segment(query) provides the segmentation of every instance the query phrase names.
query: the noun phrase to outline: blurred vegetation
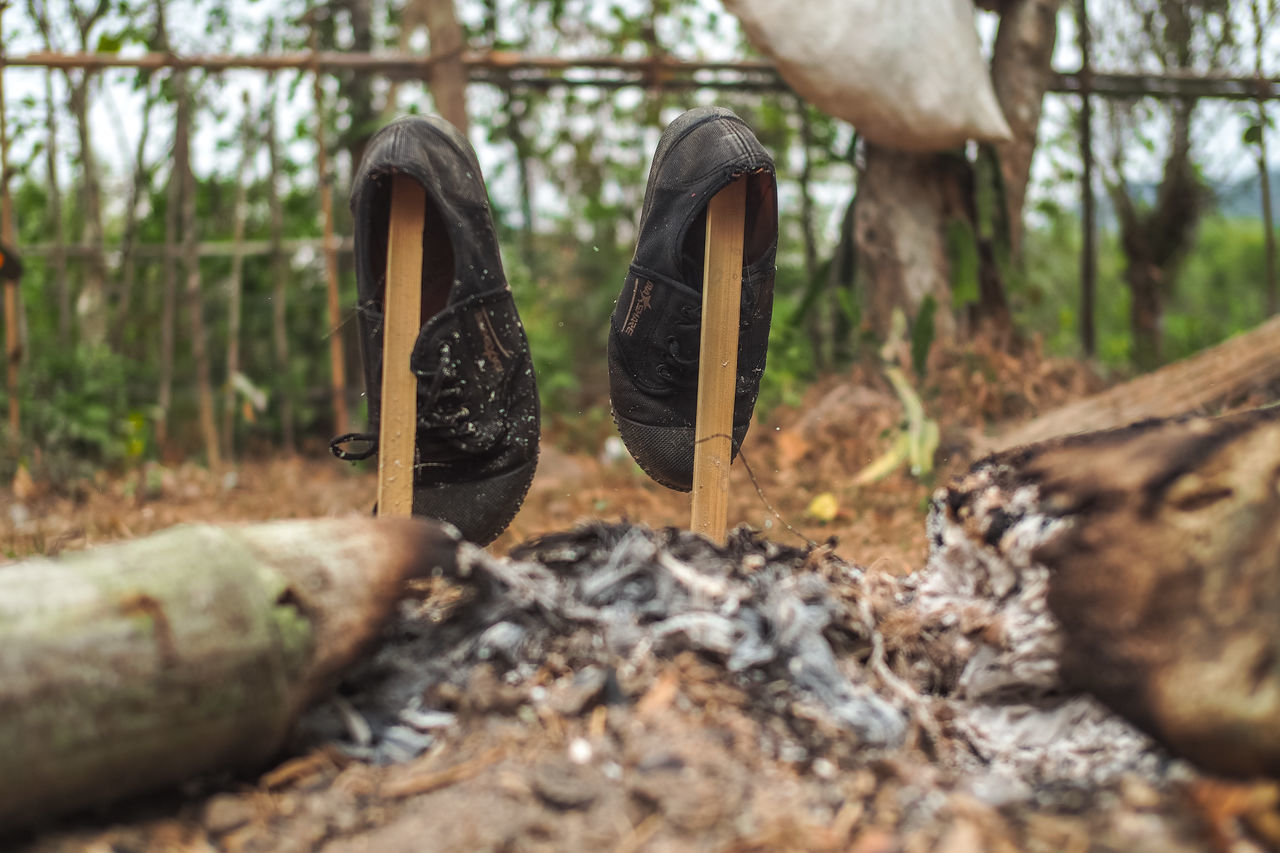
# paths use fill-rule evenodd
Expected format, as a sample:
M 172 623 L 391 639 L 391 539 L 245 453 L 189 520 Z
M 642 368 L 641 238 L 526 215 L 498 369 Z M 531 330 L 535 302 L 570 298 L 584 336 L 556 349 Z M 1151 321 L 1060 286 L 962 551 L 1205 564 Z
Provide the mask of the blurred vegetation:
M 507 272 L 529 335 L 548 428 L 558 441 L 593 451 L 610 428 L 604 352 L 608 317 L 629 265 L 652 150 L 664 125 L 689 106 L 717 102 L 738 112 L 774 154 L 779 169 L 781 228 L 774 319 L 758 414 L 796 403 L 816 377 L 876 352 L 878 344 L 861 330 L 846 226 L 856 183 L 857 142 L 853 129 L 806 106 L 788 93 L 561 87 L 544 91 L 473 84 L 469 92 L 473 137 L 485 164 Z M 198 455 L 201 449 L 187 300 L 180 282 L 170 439 L 164 448 L 155 441 L 163 257 L 136 254 L 134 280 L 126 284 L 120 248 L 126 231 L 125 198 L 133 180 L 106 151 L 130 152 L 134 143 L 120 126 L 94 129 L 107 197 L 104 220 L 110 343 L 93 351 L 59 334 L 58 294 L 49 257 L 26 257 L 22 432 L 0 456 L 0 480 L 21 461 L 55 480 L 144 457 Z M 256 157 L 251 161 L 245 239 L 265 242 L 271 235 L 264 133 L 269 109 L 277 118 L 282 155 L 279 173 L 285 239 L 318 238 L 322 230 L 314 161 L 317 113 L 336 161 L 334 204 L 337 234 L 352 233 L 345 200 L 353 165 L 344 153 L 394 113 L 431 110 L 423 90 L 406 82 L 372 125 L 354 123 L 368 108 L 352 102 L 370 90 L 345 76 L 325 80 L 325 103 L 318 111 L 310 101 L 310 76 L 284 71 L 276 76 L 190 74 L 197 105 L 192 131 L 197 157 L 197 219 L 202 243 L 232 239 L 242 93 L 250 94 Z M 333 431 L 329 392 L 329 335 L 344 338 L 354 426 L 363 420 L 361 371 L 354 322 L 355 283 L 347 253 L 341 267 L 342 324 L 330 328 L 321 252 L 304 248 L 289 256 L 286 365 L 277 365 L 272 345 L 273 275 L 270 255 L 249 255 L 244 259 L 240 371 L 269 401 L 261 410 L 247 393 L 235 398 L 234 443 L 243 455 L 281 447 L 280 399 L 290 394 L 302 450 L 317 453 Z M 754 55 L 720 4 L 655 0 L 642 4 L 577 0 L 458 0 L 470 47 L 544 55 L 706 58 L 708 48 L 745 59 Z M 1210 216 L 1171 288 L 1165 321 L 1165 358 L 1177 359 L 1263 320 L 1262 231 L 1259 222 Z M 47 140 L 48 103 L 38 94 L 27 94 L 6 104 L 16 176 L 12 183 L 19 247 L 50 243 L 54 232 L 46 155 L 50 141 L 60 145 L 62 224 L 69 244 L 85 240 L 83 166 L 61 76 L 52 76 L 60 132 Z M 1006 283 L 1019 330 L 1044 337 L 1049 353 L 1077 356 L 1079 217 L 1070 207 L 1043 204 L 1029 217 L 1022 268 L 1010 270 Z M 174 111 L 172 73 L 109 72 L 92 97 L 147 96 L 155 142 L 146 147 L 135 244 L 164 244 Z M 1119 239 L 1104 231 L 1099 252 L 1098 335 L 1100 362 L 1118 372 L 1130 369 L 1128 294 Z M 236 0 L 168 0 L 170 20 L 188 24 L 169 36 L 176 53 L 234 50 Z M 229 255 L 199 260 L 203 312 L 219 406 L 226 387 Z M 152 21 L 156 0 L 115 0 L 87 38 L 101 50 L 157 49 Z M 312 32 L 303 22 L 309 0 L 282 0 L 256 36 L 264 53 L 304 49 Z M 349 49 L 351 3 L 323 6 L 322 47 Z M 398 3 L 362 1 L 376 12 L 375 50 L 396 49 Z M 7 50 L 42 49 L 38 30 L 14 8 L 6 19 Z M 1077 143 L 1068 129 L 1042 135 L 1042 146 L 1059 159 Z M 85 282 L 86 263 L 70 256 L 67 281 L 74 298 Z M 912 337 L 915 368 L 922 367 L 930 339 Z M 42 82 L 43 72 L 10 68 L 9 76 Z M 49 0 L 57 20 L 75 0 Z M 371 81 L 377 98 L 387 97 L 386 80 Z M 1054 178 L 1068 184 L 1074 177 L 1065 166 Z
M 1255 326 L 1266 316 L 1263 284 L 1264 234 L 1257 220 L 1211 215 L 1200 224 L 1194 247 L 1176 276 L 1164 319 L 1165 360 L 1178 360 Z M 1046 224 L 1027 230 L 1025 279 L 1009 294 L 1019 326 L 1042 335 L 1049 354 L 1067 357 L 1079 357 L 1078 300 L 1078 262 L 1082 237 L 1078 217 L 1072 212 L 1057 212 Z M 1129 290 L 1123 282 L 1125 259 L 1117 232 L 1103 229 L 1098 243 L 1098 281 L 1096 306 L 1098 359 L 1105 368 L 1122 373 L 1132 371 L 1129 319 Z

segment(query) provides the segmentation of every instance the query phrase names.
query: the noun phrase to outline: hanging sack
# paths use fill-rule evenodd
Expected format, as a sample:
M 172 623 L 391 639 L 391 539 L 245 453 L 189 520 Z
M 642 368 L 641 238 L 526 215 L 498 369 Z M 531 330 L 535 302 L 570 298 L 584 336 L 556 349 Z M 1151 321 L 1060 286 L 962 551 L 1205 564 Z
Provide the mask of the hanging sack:
M 992 88 L 975 29 L 973 0 L 788 0 L 725 0 L 726 7 L 740 19 L 751 43 L 774 61 L 783 78 L 799 95 L 832 116 L 848 121 L 868 140 L 893 148 L 920 151 L 949 149 L 971 139 L 989 142 L 1007 141 L 1011 135 Z

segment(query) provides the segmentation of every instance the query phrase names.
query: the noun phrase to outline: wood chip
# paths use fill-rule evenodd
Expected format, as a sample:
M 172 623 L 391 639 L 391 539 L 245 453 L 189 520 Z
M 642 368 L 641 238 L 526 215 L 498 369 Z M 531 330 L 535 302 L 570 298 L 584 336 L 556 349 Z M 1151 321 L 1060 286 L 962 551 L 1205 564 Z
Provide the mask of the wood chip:
M 657 833 L 663 825 L 663 819 L 661 813 L 655 813 L 650 815 L 632 830 L 618 845 L 615 849 L 615 853 L 635 853 L 645 846 Z
M 261 786 L 268 790 L 277 790 L 312 775 L 333 769 L 334 765 L 328 753 L 324 751 L 317 751 L 285 762 L 262 776 L 260 780 Z
M 665 711 L 670 707 L 679 691 L 679 674 L 673 670 L 666 670 L 654 683 L 638 701 L 635 708 L 637 717 L 643 720 L 650 720 Z
M 416 772 L 401 775 L 384 783 L 381 788 L 382 795 L 389 799 L 396 799 L 428 793 L 473 777 L 502 758 L 505 751 L 503 747 L 496 747 L 478 757 L 438 771 Z

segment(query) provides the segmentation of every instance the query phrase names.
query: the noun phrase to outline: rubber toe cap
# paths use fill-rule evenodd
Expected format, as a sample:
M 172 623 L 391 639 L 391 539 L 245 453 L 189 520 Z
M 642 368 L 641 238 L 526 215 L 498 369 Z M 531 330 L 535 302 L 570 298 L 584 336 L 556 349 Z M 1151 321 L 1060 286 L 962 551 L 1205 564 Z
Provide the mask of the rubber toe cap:
M 497 538 L 507 527 L 518 511 L 527 493 L 533 478 L 537 462 L 535 458 L 510 472 L 482 480 L 435 486 L 414 485 L 413 514 L 448 522 L 458 528 L 464 538 L 477 544 L 485 545 Z

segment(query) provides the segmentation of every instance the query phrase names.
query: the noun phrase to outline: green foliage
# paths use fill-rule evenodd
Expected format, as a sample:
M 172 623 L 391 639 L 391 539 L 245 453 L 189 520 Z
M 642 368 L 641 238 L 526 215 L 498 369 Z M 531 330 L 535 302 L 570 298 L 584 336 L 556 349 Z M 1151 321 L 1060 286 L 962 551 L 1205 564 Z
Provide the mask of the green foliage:
M 979 272 L 979 261 L 975 235 L 972 227 L 965 220 L 953 219 L 946 225 L 946 244 L 951 281 L 951 292 L 953 305 L 957 309 L 976 303 L 980 297 Z
M 22 375 L 20 411 L 24 438 L 11 446 L 12 451 L 0 459 L 0 475 L 10 477 L 16 464 L 23 463 L 38 477 L 58 484 L 89 477 L 96 469 L 142 458 L 148 453 L 151 436 L 149 419 L 144 412 L 128 409 L 124 391 L 130 364 L 122 357 L 104 348 L 91 350 L 81 347 L 69 350 L 53 350 L 32 361 Z
M 607 430 L 606 328 L 631 255 L 652 151 L 662 127 L 685 108 L 713 102 L 735 109 L 777 159 L 782 217 L 770 352 L 756 410 L 762 418 L 779 405 L 796 404 L 819 372 L 876 347 L 863 329 L 855 265 L 841 240 L 853 226 L 844 210 L 855 181 L 853 129 L 786 95 L 727 90 L 674 91 L 653 87 L 504 87 L 477 83 L 470 88 L 472 130 L 485 165 L 506 268 L 529 336 L 547 422 L 584 447 Z M 116 311 L 122 292 L 123 205 L 109 198 L 105 225 L 114 350 L 88 353 L 58 331 L 58 286 L 47 258 L 30 257 L 22 287 L 27 309 L 22 431 L 6 464 L 37 459 L 80 472 L 154 455 L 154 412 L 159 374 L 164 259 L 154 254 L 135 256 L 128 313 Z M 663 0 L 642 4 L 585 0 L 464 0 L 456 5 L 471 47 L 544 55 L 694 58 L 755 55 L 719 4 Z M 335 330 L 327 312 L 322 256 L 303 250 L 287 266 L 289 363 L 278 365 L 272 344 L 275 268 L 267 255 L 244 258 L 240 371 L 269 397 L 265 411 L 236 419 L 237 443 L 279 444 L 281 400 L 289 394 L 301 437 L 328 437 L 329 337 L 344 336 L 350 386 L 361 386 L 354 322 L 355 280 L 345 255 L 340 281 L 345 314 Z M 1020 328 L 1044 334 L 1051 352 L 1076 354 L 1079 230 L 1074 214 L 1049 207 L 1036 211 L 1019 268 L 1011 261 L 1000 167 L 991 148 L 982 147 L 974 161 L 976 223 L 953 221 L 945 234 L 955 309 L 980 300 L 978 238 L 991 245 Z M 312 74 L 301 71 L 277 74 L 270 88 L 283 99 L 280 173 L 285 239 L 319 237 L 321 228 L 314 156 L 318 121 L 333 150 L 336 232 L 353 233 L 343 198 L 360 142 L 396 112 L 431 112 L 429 92 L 405 80 L 395 104 L 385 104 L 386 82 L 349 72 L 324 78 L 324 108 L 310 109 Z M 1172 359 L 1255 324 L 1262 317 L 1261 236 L 1255 224 L 1209 219 L 1175 285 L 1165 322 L 1165 354 Z M 197 215 L 200 241 L 230 240 L 236 187 L 230 173 L 239 149 L 236 74 L 190 73 L 186 78 L 196 97 Z M 260 6 L 263 53 L 305 49 L 310 33 L 304 12 L 317 11 L 317 33 L 322 49 L 375 51 L 397 47 L 402 2 L 372 4 L 372 46 L 354 45 L 357 7 L 284 0 L 270 11 Z M 175 75 L 104 73 L 92 99 L 123 80 L 155 105 L 148 168 L 134 242 L 153 246 L 165 242 Z M 42 97 L 28 95 L 7 104 L 8 128 L 21 155 L 14 184 L 20 247 L 51 241 L 51 206 L 44 166 L 46 109 Z M 1098 340 L 1103 363 L 1124 369 L 1130 356 L 1124 259 L 1115 236 L 1103 233 L 1099 255 Z M 198 450 L 189 311 L 179 270 L 170 442 L 178 452 Z M 167 5 L 174 51 L 213 53 L 229 44 L 235 29 L 226 0 L 188 0 Z M 85 35 L 85 47 L 108 53 L 158 47 L 152 0 L 122 0 Z M 199 261 L 213 378 L 224 384 L 230 257 Z M 55 92 L 61 112 L 62 220 L 68 242 L 82 241 L 85 229 L 79 154 L 63 91 Z M 246 240 L 271 239 L 262 155 L 249 175 Z M 1056 166 L 1052 183 L 1073 182 L 1075 133 L 1064 127 L 1059 135 L 1042 134 L 1041 154 Z M 938 305 L 928 297 L 910 329 L 912 367 L 922 376 Z M 97 135 L 106 196 L 127 186 L 110 128 Z M 1159 126 L 1136 113 L 1125 142 L 1155 151 Z M 80 42 L 63 0 L 49 6 L 66 45 Z M 82 259 L 69 259 L 66 283 L 74 302 L 87 274 Z M 1264 125 L 1251 113 L 1242 140 L 1256 148 Z M 801 221 L 806 189 L 812 201 L 812 223 Z
M 1257 325 L 1265 315 L 1262 230 L 1258 221 L 1227 219 L 1215 216 L 1206 219 L 1198 229 L 1196 242 L 1172 286 L 1164 320 L 1164 356 L 1167 361 L 1180 359 Z M 1079 222 L 1066 213 L 1051 217 L 1047 225 L 1027 230 L 1025 250 L 1027 261 L 1026 287 L 1010 297 L 1019 326 L 1042 333 L 1049 351 L 1059 355 L 1079 355 L 1078 317 L 1080 237 Z M 1129 291 L 1123 279 L 1125 259 L 1116 234 L 1105 230 L 1099 234 L 1096 307 L 1098 358 L 1113 370 L 1130 368 Z
M 918 377 L 923 378 L 926 371 L 928 355 L 934 339 L 935 331 L 935 318 L 938 306 L 933 294 L 928 294 L 924 299 L 916 316 L 912 322 L 910 334 L 912 366 Z
M 770 331 L 766 370 L 762 378 L 760 392 L 756 406 L 756 417 L 761 420 L 780 405 L 798 405 L 804 389 L 816 376 L 817 355 L 813 338 L 807 334 L 801 321 L 800 312 L 805 295 L 802 267 L 795 265 L 779 267 L 775 283 L 774 311 Z

